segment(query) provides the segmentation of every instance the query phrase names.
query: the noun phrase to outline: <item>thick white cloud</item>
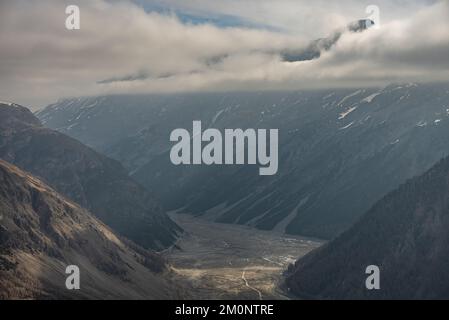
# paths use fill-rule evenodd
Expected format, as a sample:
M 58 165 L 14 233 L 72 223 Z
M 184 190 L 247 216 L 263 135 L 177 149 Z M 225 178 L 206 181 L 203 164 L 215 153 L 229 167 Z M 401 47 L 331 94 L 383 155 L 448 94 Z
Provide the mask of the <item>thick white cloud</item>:
M 449 6 L 446 1 L 426 6 L 410 1 L 403 8 L 421 9 L 403 18 L 404 11 L 395 18 L 391 14 L 400 7 L 390 5 L 389 15 L 379 30 L 373 29 L 363 33 L 344 35 L 335 47 L 317 60 L 291 63 L 282 61 L 278 52 L 284 49 L 301 48 L 307 44 L 314 25 L 304 23 L 305 34 L 291 32 L 298 28 L 294 23 L 288 32 L 274 32 L 243 28 L 221 28 L 210 25 L 195 25 L 182 23 L 177 17 L 145 12 L 142 8 L 127 2 L 86 1 L 19 1 L 0 4 L 0 100 L 10 100 L 32 106 L 42 106 L 60 97 L 94 95 L 98 94 L 220 90 L 287 89 L 379 85 L 394 81 L 432 81 L 449 79 Z M 260 0 L 260 8 L 256 2 L 244 0 L 241 5 L 253 4 L 254 12 L 245 16 L 257 23 L 268 7 L 273 14 L 273 24 L 286 29 L 289 19 L 282 18 L 282 12 L 293 10 L 293 1 L 279 1 L 279 8 Z M 186 1 L 184 10 L 193 11 L 202 9 L 205 14 L 232 14 L 232 1 L 217 1 L 217 6 L 208 8 L 207 1 Z M 338 24 L 353 20 L 343 16 L 343 8 L 354 13 L 359 6 L 348 0 L 340 7 L 333 3 L 328 14 L 334 15 L 336 22 L 321 23 L 323 33 L 333 29 Z M 81 30 L 69 31 L 65 29 L 65 5 L 77 3 L 81 10 Z M 318 6 L 306 7 L 299 1 L 301 12 L 317 16 L 324 11 Z M 245 12 L 242 6 L 239 12 Z
M 377 5 L 381 10 L 381 14 L 383 22 L 406 18 L 424 7 L 436 2 L 435 0 L 318 0 L 311 1 L 307 0 L 187 0 L 138 0 L 144 4 L 171 8 L 194 15 L 205 16 L 230 16 L 239 18 L 257 25 L 264 25 L 294 33 L 299 33 L 310 38 L 322 36 L 345 24 L 366 17 L 365 10 L 370 5 Z

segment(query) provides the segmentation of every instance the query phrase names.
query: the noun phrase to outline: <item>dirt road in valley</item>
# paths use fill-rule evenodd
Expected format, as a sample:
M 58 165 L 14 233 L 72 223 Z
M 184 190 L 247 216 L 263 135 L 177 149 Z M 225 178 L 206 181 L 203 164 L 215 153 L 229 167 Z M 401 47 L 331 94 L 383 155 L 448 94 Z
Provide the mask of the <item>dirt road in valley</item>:
M 284 271 L 291 262 L 320 246 L 323 242 L 299 237 L 257 230 L 243 226 L 215 223 L 183 214 L 171 214 L 172 218 L 187 232 L 178 242 L 177 246 L 165 253 L 179 281 L 188 280 L 188 284 L 192 298 L 205 299 L 284 299 L 288 298 L 278 289 L 278 284 Z

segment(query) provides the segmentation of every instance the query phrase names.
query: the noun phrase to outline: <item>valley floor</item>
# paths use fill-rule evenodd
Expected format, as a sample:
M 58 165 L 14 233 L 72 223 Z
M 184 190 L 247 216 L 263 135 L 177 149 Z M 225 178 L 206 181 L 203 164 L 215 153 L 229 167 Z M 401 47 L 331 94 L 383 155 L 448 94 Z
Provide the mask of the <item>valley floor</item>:
M 186 232 L 174 248 L 170 249 L 166 254 L 176 276 L 181 283 L 187 280 L 191 298 L 196 299 L 287 299 L 286 295 L 278 289 L 278 285 L 284 271 L 288 265 L 319 246 L 324 242 L 299 237 L 258 230 L 243 226 L 216 223 L 184 214 L 171 214 L 172 219 L 176 221 Z

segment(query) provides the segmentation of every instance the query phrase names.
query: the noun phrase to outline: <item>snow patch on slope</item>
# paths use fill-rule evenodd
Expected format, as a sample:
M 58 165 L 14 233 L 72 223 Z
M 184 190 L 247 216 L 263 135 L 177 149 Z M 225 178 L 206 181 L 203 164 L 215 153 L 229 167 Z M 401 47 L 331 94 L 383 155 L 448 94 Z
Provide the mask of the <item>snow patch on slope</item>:
M 378 92 L 376 93 L 375 93 L 363 99 L 362 102 L 365 102 L 370 103 L 378 96 L 382 94 L 382 92 Z
M 342 120 L 343 119 L 351 113 L 357 109 L 357 107 L 351 107 L 344 112 L 340 114 L 338 120 Z
M 0 101 L 0 104 L 9 105 L 7 106 L 12 106 L 15 104 L 10 102 L 4 101 Z
M 363 90 L 357 90 L 357 91 L 351 94 L 344 97 L 337 105 L 340 106 L 346 101 L 351 98 L 363 92 Z
M 349 128 L 355 123 L 353 122 L 352 122 L 347 125 L 343 127 L 339 128 L 339 130 L 344 130 Z

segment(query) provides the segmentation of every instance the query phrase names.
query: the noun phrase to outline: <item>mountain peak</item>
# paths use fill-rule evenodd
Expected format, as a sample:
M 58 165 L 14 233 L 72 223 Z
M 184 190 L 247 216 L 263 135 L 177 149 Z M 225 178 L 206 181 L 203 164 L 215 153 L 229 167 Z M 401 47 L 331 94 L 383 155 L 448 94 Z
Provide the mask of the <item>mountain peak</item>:
M 21 125 L 21 127 L 28 125 L 37 126 L 41 126 L 41 122 L 36 118 L 30 110 L 20 105 L 14 103 L 6 102 L 0 102 L 0 127 L 5 126 L 9 126 L 9 127 Z
M 360 19 L 360 20 L 350 23 L 347 27 L 342 30 L 338 30 L 328 37 L 315 40 L 310 43 L 306 48 L 298 50 L 288 50 L 284 51 L 281 55 L 284 61 L 291 62 L 308 61 L 320 58 L 321 54 L 326 51 L 329 51 L 339 40 L 344 33 L 349 32 L 355 33 L 365 31 L 375 25 L 375 22 L 369 19 Z
M 373 20 L 369 19 L 360 19 L 360 20 L 350 23 L 347 27 L 348 30 L 352 32 L 362 32 L 374 26 L 375 24 L 375 22 Z

